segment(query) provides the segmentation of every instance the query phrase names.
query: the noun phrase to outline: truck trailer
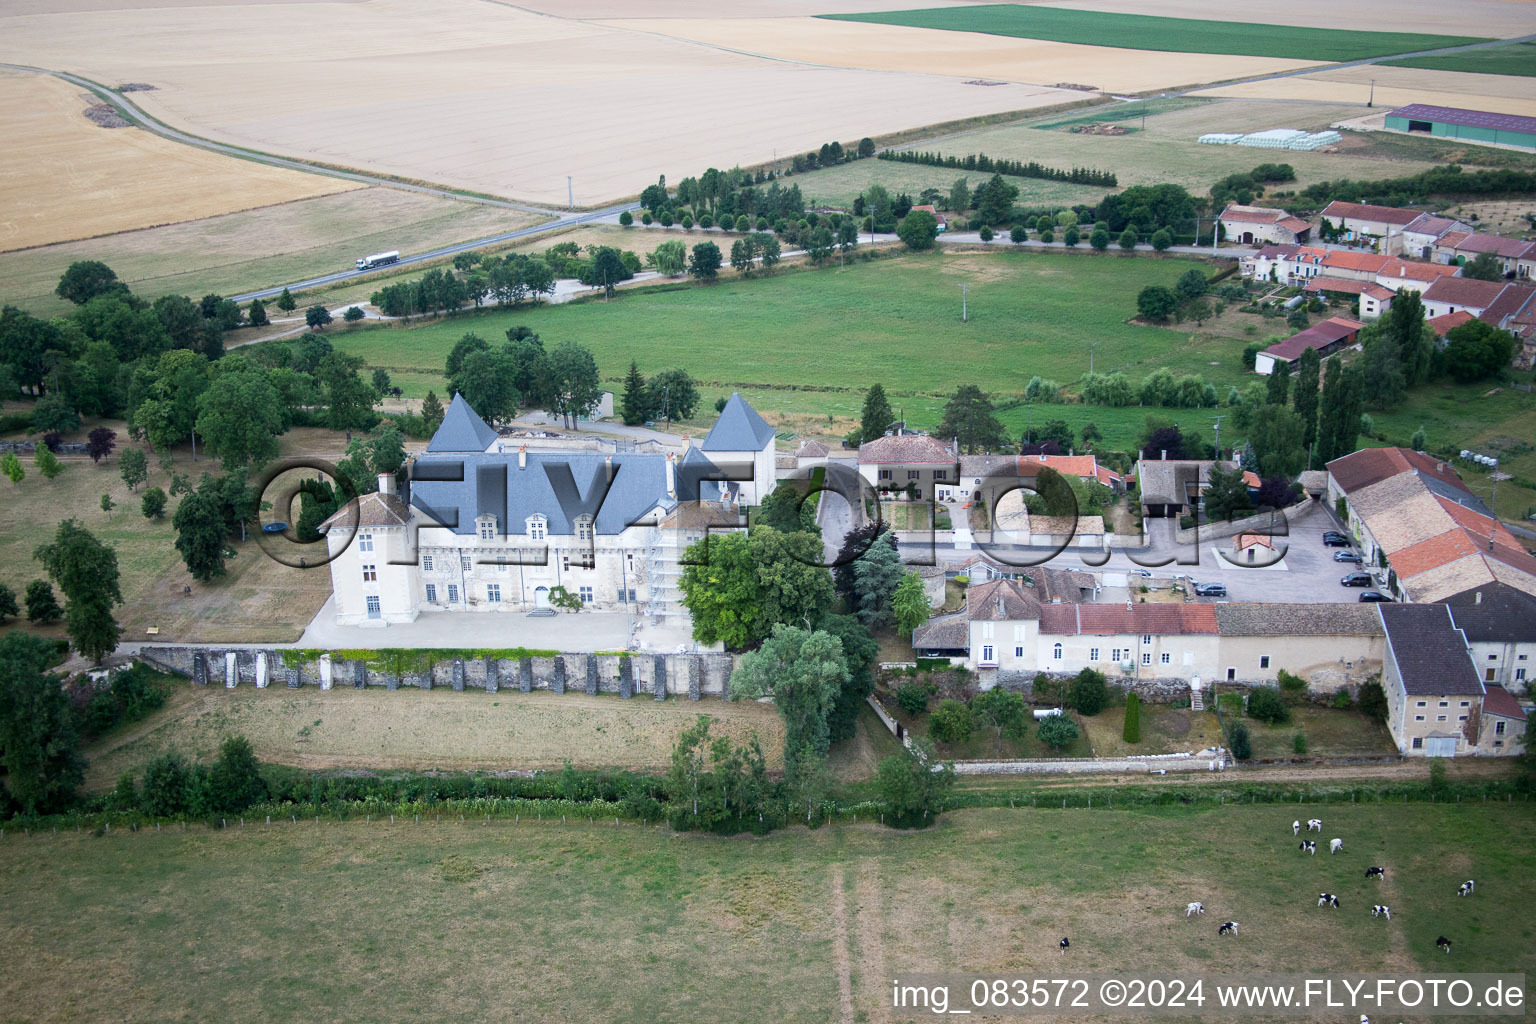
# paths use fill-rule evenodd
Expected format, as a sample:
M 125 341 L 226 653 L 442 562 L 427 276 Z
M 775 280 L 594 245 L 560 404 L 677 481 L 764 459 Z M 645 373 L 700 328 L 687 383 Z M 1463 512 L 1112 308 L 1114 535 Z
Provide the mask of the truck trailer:
M 401 254 L 397 251 L 390 251 L 370 255 L 356 260 L 356 266 L 358 270 L 366 270 L 398 262 Z

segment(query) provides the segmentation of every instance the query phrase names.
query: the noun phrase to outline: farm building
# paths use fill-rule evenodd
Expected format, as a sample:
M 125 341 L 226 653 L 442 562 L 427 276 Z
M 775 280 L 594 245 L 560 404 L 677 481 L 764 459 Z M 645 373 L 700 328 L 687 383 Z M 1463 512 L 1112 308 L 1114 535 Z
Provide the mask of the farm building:
M 1532 149 L 1536 149 L 1536 117 L 1532 117 L 1422 104 L 1412 104 L 1387 113 L 1384 126 L 1389 130 L 1428 134 L 1439 137 Z
M 1222 211 L 1220 221 L 1226 240 L 1243 244 L 1268 243 L 1291 244 L 1306 242 L 1312 228 L 1308 223 L 1281 210 L 1230 204 Z
M 919 205 L 911 207 L 913 211 L 922 211 L 927 212 L 934 216 L 937 224 L 937 232 L 944 233 L 947 229 L 947 220 L 945 216 L 937 210 L 935 206 L 931 205 Z
M 1266 376 L 1273 372 L 1277 363 L 1288 363 L 1298 359 L 1307 348 L 1314 349 L 1324 358 L 1354 343 L 1363 324 L 1340 317 L 1333 317 L 1296 334 L 1257 354 L 1255 361 L 1255 373 Z
M 1338 201 L 1333 201 L 1323 210 L 1321 216 L 1325 228 L 1331 223 L 1344 240 L 1370 242 L 1378 252 L 1389 255 L 1400 253 L 1406 241 L 1405 230 L 1418 219 L 1421 212 L 1397 208 Z

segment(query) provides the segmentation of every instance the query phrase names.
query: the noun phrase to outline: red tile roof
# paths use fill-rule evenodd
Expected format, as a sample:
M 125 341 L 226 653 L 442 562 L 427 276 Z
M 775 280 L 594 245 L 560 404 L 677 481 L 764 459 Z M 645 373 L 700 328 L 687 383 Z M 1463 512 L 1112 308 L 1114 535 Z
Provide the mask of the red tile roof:
M 1218 634 L 1215 605 L 1132 604 L 1128 606 L 1116 604 L 1063 605 L 1042 605 L 1040 633 L 1057 635 L 1175 635 Z
M 1367 284 L 1361 293 L 1380 301 L 1386 301 L 1395 297 L 1397 293 L 1389 288 L 1376 284 Z
M 1462 324 L 1475 319 L 1471 314 L 1463 310 L 1428 319 L 1427 324 L 1435 331 L 1437 336 L 1443 338 L 1449 331 Z
M 1391 260 L 1387 257 L 1375 254 L 1337 250 L 1330 250 L 1322 262 L 1324 266 L 1348 270 L 1376 273 Z
M 1400 448 L 1387 447 L 1362 449 L 1327 463 L 1327 469 L 1345 492 L 1355 491 L 1410 470 L 1415 470 L 1464 491 L 1465 485 L 1454 469 L 1450 465 L 1422 453 Z
M 1371 282 L 1361 280 L 1321 276 L 1310 278 L 1306 283 L 1305 290 L 1311 292 L 1331 292 L 1356 295 L 1363 294 L 1368 287 L 1375 287 Z
M 1095 456 L 1091 455 L 1078 456 L 1070 455 L 1029 455 L 1020 457 L 1021 464 L 1047 466 L 1060 473 L 1086 479 L 1095 478 L 1107 484 L 1123 482 L 1118 475 L 1098 464 Z
M 1470 307 L 1485 309 L 1491 306 L 1508 285 L 1502 281 L 1485 281 L 1471 278 L 1443 277 L 1433 282 L 1423 294 L 1424 301 L 1436 301 L 1460 307 Z
M 1230 204 L 1223 210 L 1220 219 L 1249 224 L 1277 224 L 1287 219 L 1293 219 L 1283 210 Z
M 955 453 L 948 445 L 930 436 L 917 434 L 902 434 L 882 437 L 860 445 L 857 461 L 861 464 L 952 464 L 956 461 Z
M 1432 282 L 1443 277 L 1456 277 L 1460 272 L 1460 267 L 1420 262 L 1413 262 L 1393 259 L 1385 263 L 1378 272 L 1378 277 L 1383 277 Z
M 1474 253 L 1490 253 L 1507 258 L 1519 258 L 1530 254 L 1536 247 L 1536 243 L 1489 234 L 1473 232 L 1449 232 L 1439 239 L 1439 244 L 1458 250 Z
M 1524 720 L 1527 716 L 1525 711 L 1512 694 L 1500 686 L 1486 684 L 1482 711 L 1487 714 Z
M 1333 317 L 1296 334 L 1266 349 L 1265 353 L 1276 359 L 1290 361 L 1298 358 L 1307 348 L 1318 349 L 1342 342 L 1351 343 L 1363 325 L 1357 322 L 1340 317 Z
M 1346 218 L 1398 225 L 1408 225 L 1420 215 L 1420 211 L 1407 210 L 1398 208 L 1334 201 L 1324 209 L 1321 216 L 1336 221 Z

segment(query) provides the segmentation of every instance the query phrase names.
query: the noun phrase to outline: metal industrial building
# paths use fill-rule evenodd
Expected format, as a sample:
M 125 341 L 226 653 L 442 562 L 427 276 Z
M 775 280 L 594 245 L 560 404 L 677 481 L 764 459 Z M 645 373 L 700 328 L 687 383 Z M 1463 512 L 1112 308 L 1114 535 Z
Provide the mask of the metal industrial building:
M 1536 149 L 1536 118 L 1531 117 L 1421 104 L 1412 104 L 1387 113 L 1384 126 L 1390 130 L 1428 134 L 1439 137 Z

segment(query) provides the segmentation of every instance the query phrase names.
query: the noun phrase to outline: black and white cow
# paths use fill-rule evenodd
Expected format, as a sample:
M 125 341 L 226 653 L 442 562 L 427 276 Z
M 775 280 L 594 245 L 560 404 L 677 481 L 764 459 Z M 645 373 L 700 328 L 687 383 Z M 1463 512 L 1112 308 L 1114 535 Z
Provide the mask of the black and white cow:
M 1307 826 L 1308 831 L 1313 831 L 1322 832 L 1322 819 L 1308 819 Z
M 1186 909 L 1186 917 L 1197 915 L 1203 915 L 1205 911 L 1203 903 L 1198 901 L 1187 904 Z
M 1375 877 L 1378 879 L 1384 879 L 1384 868 L 1375 866 L 1369 867 L 1365 870 L 1365 878 L 1370 878 Z
M 1238 935 L 1239 923 L 1234 921 L 1228 921 L 1221 925 L 1218 930 L 1218 935 L 1230 934 L 1234 936 Z
M 1335 838 L 1330 841 L 1330 855 L 1335 854 L 1341 851 L 1343 847 L 1343 840 L 1340 838 Z
M 1316 850 L 1316 841 L 1304 840 L 1300 842 L 1298 849 L 1315 856 Z
M 1059 943 L 1059 948 L 1062 956 L 1066 955 L 1067 951 L 1070 947 L 1070 943 L 1068 937 L 1063 937 Z
M 1338 896 L 1324 892 L 1320 894 L 1317 905 L 1320 907 L 1326 906 L 1330 906 L 1335 909 L 1339 908 Z
M 1466 896 L 1473 893 L 1475 886 L 1475 880 L 1467 880 L 1460 885 L 1457 896 Z
M 1301 824 L 1299 820 L 1295 820 L 1293 823 L 1293 836 L 1298 835 L 1301 829 Z
M 1372 912 L 1372 917 L 1383 917 L 1390 921 L 1390 907 L 1385 905 L 1373 905 Z
M 1443 949 L 1448 955 L 1451 951 L 1451 939 L 1441 936 L 1436 939 L 1436 947 Z

